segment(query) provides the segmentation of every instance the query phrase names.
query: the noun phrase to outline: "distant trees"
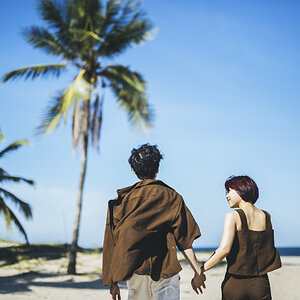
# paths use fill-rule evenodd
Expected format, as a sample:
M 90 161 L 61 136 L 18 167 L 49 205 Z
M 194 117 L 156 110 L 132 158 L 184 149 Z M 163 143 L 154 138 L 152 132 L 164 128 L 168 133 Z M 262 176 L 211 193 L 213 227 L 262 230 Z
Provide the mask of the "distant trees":
M 86 172 L 89 143 L 98 147 L 102 123 L 103 109 L 103 91 L 107 86 L 111 89 L 120 105 L 127 113 L 130 121 L 134 124 L 143 123 L 149 126 L 152 116 L 146 96 L 146 83 L 141 74 L 132 70 L 128 67 L 118 64 L 106 64 L 109 60 L 118 56 L 131 46 L 145 41 L 147 36 L 152 28 L 152 23 L 147 18 L 136 1 L 109 0 L 104 3 L 99 0 L 70 0 L 66 1 L 40 0 L 38 7 L 39 14 L 46 23 L 47 27 L 33 26 L 24 31 L 25 39 L 35 48 L 40 49 L 46 53 L 63 59 L 63 63 L 30 66 L 12 71 L 5 75 L 3 79 L 4 82 L 20 77 L 33 79 L 50 75 L 59 76 L 67 66 L 72 66 L 77 71 L 73 83 L 64 90 L 59 92 L 56 98 L 50 104 L 38 129 L 41 134 L 49 133 L 57 127 L 63 118 L 67 120 L 67 115 L 71 110 L 72 116 L 73 147 L 81 146 L 82 152 L 80 180 L 78 190 L 77 209 L 68 269 L 69 274 L 76 274 L 76 257 L 82 202 L 82 196 Z
M 10 204 L 16 206 L 19 211 L 28 219 L 32 218 L 32 213 L 30 205 L 20 199 L 11 192 L 3 188 L 6 182 L 15 182 L 17 183 L 24 182 L 33 186 L 34 182 L 33 181 L 22 177 L 16 176 L 11 175 L 7 172 L 0 166 L 0 214 L 3 214 L 5 218 L 7 227 L 9 228 L 13 222 L 18 229 L 23 235 L 27 243 L 29 243 L 27 235 L 22 225 L 13 211 Z M 0 151 L 0 159 L 2 159 L 9 153 L 18 149 L 23 145 L 29 143 L 25 140 L 18 140 L 6 147 Z M 0 142 L 4 140 L 4 137 L 0 130 Z

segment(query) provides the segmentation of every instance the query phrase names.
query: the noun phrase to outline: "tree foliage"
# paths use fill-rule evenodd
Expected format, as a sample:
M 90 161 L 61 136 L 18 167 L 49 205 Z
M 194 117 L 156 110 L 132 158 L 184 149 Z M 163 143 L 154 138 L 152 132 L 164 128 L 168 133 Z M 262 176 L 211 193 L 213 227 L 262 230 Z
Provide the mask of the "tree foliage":
M 35 184 L 32 180 L 17 176 L 11 175 L 2 168 L 0 166 L 0 214 L 4 215 L 6 222 L 7 227 L 9 230 L 13 222 L 17 228 L 23 235 L 28 244 L 28 238 L 24 228 L 10 206 L 10 204 L 14 205 L 25 218 L 28 219 L 32 218 L 32 211 L 30 205 L 20 199 L 11 192 L 5 189 L 4 189 L 3 185 L 8 182 L 12 182 L 17 183 L 24 182 L 30 185 Z M 21 147 L 26 144 L 28 144 L 27 140 L 19 140 L 11 144 L 0 151 L 0 159 L 4 158 L 8 154 L 19 149 Z M 4 139 L 3 135 L 0 131 L 0 141 Z
M 90 139 L 94 146 L 98 145 L 102 123 L 103 95 L 103 88 L 110 87 L 120 105 L 126 112 L 131 123 L 136 124 L 140 122 L 150 127 L 153 114 L 146 97 L 146 83 L 142 75 L 126 66 L 105 64 L 111 58 L 115 58 L 133 45 L 145 42 L 153 27 L 152 23 L 141 9 L 139 2 L 131 0 L 127 1 L 109 0 L 104 3 L 98 0 L 68 0 L 64 1 L 46 0 L 40 0 L 38 6 L 38 12 L 48 26 L 32 26 L 22 31 L 28 43 L 50 55 L 60 58 L 64 61 L 56 64 L 30 66 L 18 69 L 5 74 L 3 78 L 4 82 L 18 78 L 31 79 L 49 76 L 59 76 L 70 65 L 74 66 L 78 71 L 73 83 L 63 91 L 59 91 L 54 99 L 50 101 L 43 115 L 42 121 L 38 128 L 38 133 L 45 134 L 52 132 L 68 114 L 71 110 L 73 115 L 73 146 L 77 145 L 82 131 L 80 126 L 83 113 L 82 108 L 82 101 L 90 100 L 90 119 L 89 124 Z

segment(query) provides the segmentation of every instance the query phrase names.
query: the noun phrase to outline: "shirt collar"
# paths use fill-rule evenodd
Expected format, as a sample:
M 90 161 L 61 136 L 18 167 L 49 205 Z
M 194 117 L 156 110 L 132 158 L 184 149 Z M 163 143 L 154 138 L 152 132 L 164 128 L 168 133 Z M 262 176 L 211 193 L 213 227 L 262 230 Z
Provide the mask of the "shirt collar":
M 157 184 L 165 184 L 161 181 L 156 179 L 143 179 L 134 184 L 135 185 L 130 186 L 120 189 L 117 190 L 118 197 L 121 198 L 123 197 L 132 190 L 136 188 L 140 188 L 140 187 L 156 183 Z

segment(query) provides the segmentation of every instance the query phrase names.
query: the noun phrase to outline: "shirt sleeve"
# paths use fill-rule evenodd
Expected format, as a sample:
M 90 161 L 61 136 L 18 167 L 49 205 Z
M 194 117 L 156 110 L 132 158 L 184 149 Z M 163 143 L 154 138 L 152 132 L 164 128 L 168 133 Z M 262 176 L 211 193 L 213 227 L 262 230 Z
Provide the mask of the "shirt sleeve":
M 174 235 L 178 249 L 182 251 L 192 247 L 193 241 L 197 238 L 201 236 L 201 233 L 199 227 L 187 206 L 181 196 L 179 196 L 179 203 L 177 211 L 175 215 L 173 226 L 174 231 Z
M 106 222 L 104 238 L 103 247 L 102 268 L 103 285 L 105 286 L 110 285 L 113 283 L 111 273 L 110 271 L 111 267 L 113 254 L 115 246 L 115 245 L 112 232 L 111 223 L 111 209 L 110 205 L 109 205 L 107 213 L 107 218 Z

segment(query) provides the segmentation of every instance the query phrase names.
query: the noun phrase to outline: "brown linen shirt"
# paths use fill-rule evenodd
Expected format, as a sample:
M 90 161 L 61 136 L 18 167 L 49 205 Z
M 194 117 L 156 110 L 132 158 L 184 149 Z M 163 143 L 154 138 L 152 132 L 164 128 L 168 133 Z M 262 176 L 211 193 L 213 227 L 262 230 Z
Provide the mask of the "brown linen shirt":
M 114 282 L 130 279 L 133 273 L 144 275 L 150 275 L 152 279 L 157 281 L 161 278 L 169 278 L 179 272 L 181 268 L 177 258 L 177 254 L 176 245 L 181 251 L 191 247 L 194 240 L 201 235 L 199 228 L 191 213 L 185 204 L 183 198 L 173 189 L 165 184 L 161 181 L 152 179 L 146 179 L 140 181 L 132 186 L 121 189 L 117 191 L 118 195 L 116 199 L 109 201 L 103 248 L 103 266 L 102 270 L 103 280 L 103 285 L 110 285 Z

